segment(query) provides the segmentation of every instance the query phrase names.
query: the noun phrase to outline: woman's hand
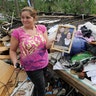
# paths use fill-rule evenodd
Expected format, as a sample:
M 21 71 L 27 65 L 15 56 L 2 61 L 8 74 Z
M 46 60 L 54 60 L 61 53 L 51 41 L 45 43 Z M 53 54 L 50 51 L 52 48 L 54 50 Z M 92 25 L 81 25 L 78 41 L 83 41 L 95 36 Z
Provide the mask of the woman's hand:
M 49 40 L 46 45 L 46 48 L 49 49 L 50 49 L 52 45 L 55 40 Z
M 48 39 L 48 35 L 46 31 L 43 35 L 46 40 L 46 48 L 49 49 L 50 49 L 52 45 L 55 40 L 54 38 L 50 40 Z

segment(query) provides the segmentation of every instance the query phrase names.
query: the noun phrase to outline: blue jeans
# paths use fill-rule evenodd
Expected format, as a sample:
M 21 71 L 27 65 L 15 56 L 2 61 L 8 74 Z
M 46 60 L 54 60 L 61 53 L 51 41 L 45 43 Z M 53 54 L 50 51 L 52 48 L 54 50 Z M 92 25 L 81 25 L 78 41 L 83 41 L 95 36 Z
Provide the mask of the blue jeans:
M 34 71 L 27 71 L 27 74 L 28 76 L 34 84 L 33 96 L 45 96 L 45 79 L 44 75 L 46 74 L 47 68 L 48 67 Z

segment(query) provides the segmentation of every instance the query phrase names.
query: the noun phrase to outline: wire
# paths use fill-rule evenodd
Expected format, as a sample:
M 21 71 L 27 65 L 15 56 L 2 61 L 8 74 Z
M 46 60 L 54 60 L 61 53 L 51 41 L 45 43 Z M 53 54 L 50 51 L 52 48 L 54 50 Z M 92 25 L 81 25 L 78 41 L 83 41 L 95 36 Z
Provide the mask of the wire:
M 69 96 L 72 91 L 75 89 L 73 87 L 68 94 L 65 96 Z
M 3 84 L 0 88 L 0 89 L 5 86 L 5 87 L 7 90 L 8 96 L 10 96 L 11 93 L 9 91 L 10 87 L 9 89 L 7 85 L 9 84 L 7 83 L 8 84 L 4 84 L 4 83 L 0 81 L 1 84 Z M 16 75 L 16 77 L 12 79 L 12 81 L 15 80 L 15 83 L 12 85 L 16 85 L 18 77 L 18 75 L 20 72 L 20 70 L 19 70 Z M 14 69 L 11 76 L 10 77 L 8 81 L 8 83 L 11 79 L 13 75 L 16 70 L 17 69 Z
M 7 85 L 0 81 L 0 83 L 2 83 L 4 85 L 0 87 L 0 89 L 5 86 L 9 95 L 10 96 L 10 95 Z

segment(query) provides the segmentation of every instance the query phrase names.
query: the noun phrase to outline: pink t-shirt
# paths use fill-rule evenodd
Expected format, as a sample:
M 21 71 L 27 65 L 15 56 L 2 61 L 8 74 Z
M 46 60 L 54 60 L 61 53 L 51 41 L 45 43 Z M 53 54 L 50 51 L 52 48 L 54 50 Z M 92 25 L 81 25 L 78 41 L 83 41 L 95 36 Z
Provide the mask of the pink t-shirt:
M 19 42 L 20 54 L 20 60 L 21 64 L 26 71 L 31 71 L 43 68 L 47 66 L 48 64 L 48 53 L 46 47 L 46 41 L 44 37 L 43 38 L 43 33 L 46 32 L 46 27 L 43 25 L 36 25 L 36 29 L 37 33 L 35 36 L 30 35 L 25 32 L 22 27 L 21 27 L 14 29 L 14 30 L 11 35 L 15 37 Z

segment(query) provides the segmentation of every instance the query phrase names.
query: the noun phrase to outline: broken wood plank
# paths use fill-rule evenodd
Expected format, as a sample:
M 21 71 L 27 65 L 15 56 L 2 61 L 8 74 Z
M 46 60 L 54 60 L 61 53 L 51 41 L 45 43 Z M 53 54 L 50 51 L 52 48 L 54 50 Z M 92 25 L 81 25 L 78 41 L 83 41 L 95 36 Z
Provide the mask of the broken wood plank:
M 9 59 L 10 59 L 10 55 L 0 55 L 0 60 Z
M 0 41 L 9 41 L 10 39 L 11 38 L 7 35 L 5 36 L 4 37 L 0 39 Z
M 49 16 L 45 15 L 41 15 L 43 16 L 38 16 L 38 18 L 73 18 L 75 16 L 57 16 L 47 15 Z
M 1 46 L 0 48 L 0 52 L 4 51 L 9 50 L 9 47 Z
M 0 75 L 0 96 L 4 96 L 4 95 L 1 95 L 3 91 L 6 89 L 8 91 L 8 88 L 6 86 L 9 80 L 9 81 L 14 71 L 14 67 L 13 66 L 6 63 L 4 61 L 0 60 L 0 73 L 3 73 Z M 6 88 L 7 88 L 7 89 Z

